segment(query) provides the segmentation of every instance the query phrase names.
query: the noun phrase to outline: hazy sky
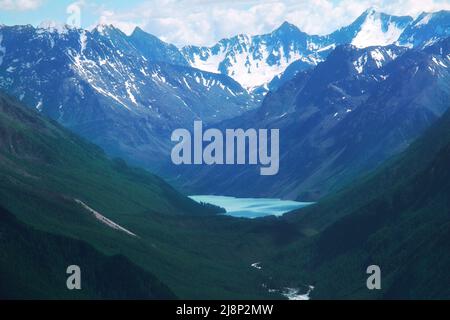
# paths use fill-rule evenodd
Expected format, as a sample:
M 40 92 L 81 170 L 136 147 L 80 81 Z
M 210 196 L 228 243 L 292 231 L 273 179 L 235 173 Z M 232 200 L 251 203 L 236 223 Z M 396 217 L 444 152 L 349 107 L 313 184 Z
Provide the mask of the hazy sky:
M 389 14 L 417 16 L 422 11 L 450 10 L 450 0 L 309 0 L 286 0 L 282 1 L 266 0 L 147 0 L 81 0 L 77 1 L 61 0 L 0 0 L 0 23 L 8 25 L 21 24 L 30 24 L 37 25 L 42 21 L 50 20 L 65 23 L 69 16 L 66 9 L 80 8 L 81 26 L 85 28 L 91 28 L 99 23 L 112 24 L 129 33 L 137 26 L 169 42 L 179 45 L 189 44 L 210 45 L 223 38 L 242 33 L 257 34 L 270 32 L 284 21 L 288 21 L 298 26 L 301 30 L 313 34 L 325 34 L 350 23 L 366 9 L 372 7 Z

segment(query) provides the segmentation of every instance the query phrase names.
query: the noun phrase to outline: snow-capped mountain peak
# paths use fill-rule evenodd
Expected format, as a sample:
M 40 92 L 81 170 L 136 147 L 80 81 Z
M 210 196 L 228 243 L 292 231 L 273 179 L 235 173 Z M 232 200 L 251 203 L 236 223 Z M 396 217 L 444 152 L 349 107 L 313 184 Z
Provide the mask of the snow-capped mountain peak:
M 397 41 L 404 30 L 413 19 L 409 17 L 397 17 L 384 14 L 379 12 L 372 8 L 363 13 L 359 20 L 360 20 L 360 27 L 351 44 L 359 48 L 364 48 L 372 46 L 386 46 L 394 43 Z
M 283 24 L 271 33 L 256 36 L 240 35 L 227 39 L 222 40 L 212 47 L 203 47 L 189 46 L 182 49 L 182 53 L 192 66 L 207 71 L 226 74 L 233 78 L 249 91 L 253 91 L 255 88 L 266 86 L 273 78 L 281 73 L 293 62 L 302 59 L 311 64 L 315 65 L 319 59 L 308 55 L 312 54 L 311 47 L 315 47 L 314 38 L 302 32 L 294 25 L 285 21 Z
M 48 32 L 62 34 L 67 34 L 70 29 L 74 29 L 74 27 L 69 25 L 50 20 L 47 20 L 42 22 L 38 25 L 37 29 L 44 30 Z
M 97 24 L 91 31 L 91 32 L 100 34 L 101 35 L 106 36 L 112 32 L 118 32 L 122 33 L 122 31 L 114 26 L 115 25 L 107 24 Z

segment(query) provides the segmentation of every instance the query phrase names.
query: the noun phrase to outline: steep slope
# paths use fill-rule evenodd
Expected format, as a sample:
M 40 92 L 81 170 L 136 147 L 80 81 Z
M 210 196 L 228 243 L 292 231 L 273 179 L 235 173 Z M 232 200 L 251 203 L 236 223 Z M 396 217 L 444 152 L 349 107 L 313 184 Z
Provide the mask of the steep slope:
M 126 157 L 131 162 L 149 167 L 157 166 L 158 162 L 167 158 L 171 132 L 174 128 L 191 126 L 194 119 L 201 119 L 206 122 L 215 122 L 238 115 L 254 106 L 251 97 L 239 84 L 227 76 L 214 74 L 187 67 L 166 63 L 178 61 L 175 48 L 156 40 L 140 31 L 129 37 L 113 26 L 99 26 L 91 32 L 64 26 L 59 29 L 49 28 L 34 28 L 30 26 L 2 27 L 0 31 L 2 54 L 0 69 L 0 86 L 10 94 L 105 149 L 109 154 Z M 165 62 L 158 61 L 162 55 L 166 56 Z M 148 42 L 153 45 L 150 50 Z
M 127 259 L 121 256 L 106 256 L 95 250 L 84 242 L 35 230 L 18 221 L 14 216 L 0 207 L 0 233 L 1 237 L 0 246 L 0 299 L 176 299 L 175 295 L 163 284 L 158 281 L 154 276 L 135 266 Z M 81 284 L 82 290 L 67 290 L 65 284 L 68 276 L 65 270 L 76 261 L 81 271 Z
M 278 253 L 271 262 L 271 267 L 284 274 L 291 272 L 287 278 L 294 277 L 298 281 L 315 284 L 313 298 L 349 298 L 422 299 L 448 299 L 450 295 L 448 270 L 450 266 L 450 258 L 447 253 L 450 248 L 450 172 L 448 164 L 450 160 L 450 112 L 447 113 L 403 153 L 372 174 L 360 179 L 357 183 L 326 199 L 317 205 L 283 217 L 302 229 L 304 233 L 310 235 L 308 239 L 291 245 L 286 251 Z M 366 287 L 366 267 L 372 264 L 379 265 L 381 269 L 382 281 L 382 290 L 370 291 Z M 299 269 L 305 277 L 298 280 Z M 285 263 L 287 268 L 277 269 Z
M 385 46 L 393 44 L 399 39 L 402 33 L 409 25 L 413 19 L 408 16 L 394 16 L 379 12 L 372 8 L 371 8 L 362 13 L 353 23 L 330 34 L 328 37 L 332 39 L 337 45 L 344 44 L 351 44 L 359 48 L 364 48 L 372 46 Z
M 373 169 L 389 157 L 403 150 L 446 110 L 450 92 L 449 55 L 449 38 L 423 50 L 406 51 L 402 48 L 393 46 L 358 49 L 352 46 L 340 46 L 333 51 L 325 62 L 318 65 L 314 70 L 302 72 L 275 92 L 269 94 L 260 108 L 254 112 L 223 123 L 221 128 L 280 128 L 280 170 L 276 176 L 260 176 L 257 166 L 241 166 L 181 168 L 190 179 L 185 185 L 192 192 L 201 193 L 205 192 L 243 196 L 272 196 L 308 200 L 315 200 L 345 184 L 360 173 Z M 212 179 L 214 184 L 208 183 Z
M 450 36 L 450 11 L 442 11 L 431 13 L 423 13 L 416 18 L 404 31 L 397 42 L 401 45 L 412 47 L 418 47 L 431 45 L 440 39 Z
M 61 194 L 54 196 L 64 198 L 85 200 L 85 197 L 95 198 L 95 193 L 90 193 L 88 189 L 99 190 L 108 185 L 109 190 L 125 194 L 135 188 L 141 188 L 142 194 L 130 194 L 128 208 L 132 207 L 153 210 L 168 214 L 187 214 L 200 209 L 196 203 L 179 194 L 161 179 L 142 170 L 130 168 L 121 160 L 112 161 L 107 159 L 102 150 L 94 145 L 86 143 L 81 139 L 58 126 L 56 123 L 49 122 L 32 111 L 25 110 L 13 99 L 1 93 L 0 100 L 0 146 L 2 169 L 2 180 L 7 184 L 11 184 L 9 190 L 5 184 L 1 186 L 7 192 L 19 187 L 33 192 L 47 194 L 46 187 L 52 188 L 57 184 L 63 182 L 64 177 L 73 181 L 60 190 Z M 89 183 L 82 190 L 74 182 L 86 178 Z M 27 165 L 33 173 L 27 174 Z M 103 169 L 97 172 L 98 167 Z
M 450 116 L 448 112 L 431 130 L 397 159 L 390 162 L 376 173 L 315 206 L 280 218 L 245 220 L 209 215 L 197 216 L 204 209 L 173 192 L 160 180 L 139 170 L 128 168 L 123 162 L 107 160 L 97 148 L 81 141 L 54 123 L 49 122 L 3 95 L 1 101 L 0 162 L 1 250 L 0 259 L 2 272 L 1 293 L 4 298 L 25 297 L 72 297 L 57 286 L 66 276 L 60 274 L 69 260 L 82 266 L 88 280 L 86 297 L 126 298 L 131 297 L 171 297 L 170 289 L 180 298 L 272 298 L 280 296 L 269 292 L 265 284 L 269 281 L 270 288 L 314 284 L 313 298 L 448 298 L 448 261 L 449 195 Z M 365 268 L 371 263 L 381 265 L 383 292 L 370 292 L 365 289 Z M 138 236 L 133 236 L 99 218 L 94 211 Z M 131 284 L 105 281 L 117 272 Z M 260 271 L 250 266 L 257 260 L 265 267 Z M 35 276 L 40 267 L 47 269 L 42 278 Z M 94 250 L 76 239 L 81 239 L 95 248 Z M 14 269 L 13 261 L 24 262 Z M 124 267 L 114 271 L 111 265 Z M 125 259 L 110 255 L 124 254 Z M 154 291 L 144 291 L 148 284 Z M 34 254 L 40 254 L 40 265 Z M 170 288 L 165 288 L 155 276 Z M 85 206 L 74 200 L 81 199 Z
M 90 232 L 102 233 L 110 227 L 77 204 L 74 199 L 82 199 L 88 203 L 109 202 L 120 211 L 127 207 L 129 211 L 154 210 L 167 214 L 178 214 L 207 211 L 177 193 L 158 178 L 143 172 L 136 171 L 119 162 L 114 163 L 106 159 L 101 150 L 84 142 L 56 125 L 46 121 L 33 112 L 25 109 L 1 93 L 0 98 L 0 176 L 1 254 L 0 265 L 2 277 L 0 295 L 5 298 L 174 298 L 173 294 L 153 276 L 122 257 L 108 257 L 98 252 L 86 243 L 72 239 L 78 228 L 90 228 Z M 75 261 L 83 268 L 83 290 L 79 292 L 65 290 L 65 269 Z M 11 210 L 22 220 L 46 232 L 34 230 L 16 219 L 6 210 Z M 120 278 L 120 282 L 110 280 Z M 76 238 L 83 238 L 80 233 Z M 120 234 L 120 230 L 113 233 Z M 66 237 L 60 234 L 71 235 Z
M 277 229 L 277 223 L 265 221 L 247 224 L 244 220 L 215 215 L 221 211 L 211 206 L 203 206 L 181 195 L 160 179 L 142 170 L 129 167 L 121 160 L 109 161 L 101 150 L 70 133 L 55 122 L 47 120 L 34 111 L 21 106 L 17 101 L 0 94 L 0 206 L 6 217 L 1 219 L 0 252 L 1 269 L 9 280 L 2 283 L 2 294 L 6 297 L 37 297 L 44 298 L 77 297 L 64 292 L 66 266 L 60 270 L 73 254 L 70 264 L 78 264 L 83 267 L 82 273 L 86 274 L 86 292 L 79 297 L 136 297 L 145 298 L 170 296 L 172 292 L 177 298 L 211 298 L 266 298 L 275 296 L 262 289 L 260 276 L 252 272 L 251 264 L 257 256 L 261 256 L 272 243 L 283 237 L 275 231 L 267 236 L 262 230 Z M 121 279 L 130 281 L 130 287 L 121 289 L 127 284 L 115 280 L 108 286 L 105 279 L 117 275 L 109 266 L 116 264 L 136 274 L 131 275 L 121 269 L 116 272 L 123 272 Z M 89 280 L 98 275 L 98 268 L 109 267 L 95 284 Z M 138 284 L 140 280 L 144 286 L 152 282 L 155 290 L 144 291 Z M 49 282 L 40 289 L 40 278 L 34 275 L 41 272 L 40 267 L 44 268 L 42 281 Z M 23 265 L 14 267 L 15 261 L 23 261 Z M 23 278 L 13 270 L 24 271 Z M 42 254 L 42 261 L 36 258 L 35 254 Z M 53 267 L 47 268 L 53 261 L 57 262 Z M 8 217 L 12 213 L 18 221 Z M 24 238 L 17 239 L 18 231 Z

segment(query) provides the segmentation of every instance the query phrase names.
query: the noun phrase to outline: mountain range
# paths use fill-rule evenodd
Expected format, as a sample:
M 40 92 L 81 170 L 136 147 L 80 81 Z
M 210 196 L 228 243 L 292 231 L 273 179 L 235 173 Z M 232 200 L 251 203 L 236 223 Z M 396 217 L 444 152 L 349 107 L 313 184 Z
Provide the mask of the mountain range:
M 201 71 L 187 66 L 177 49 L 139 30 L 128 36 L 112 26 L 99 26 L 92 31 L 45 24 L 37 28 L 30 26 L 0 27 L 0 45 L 2 53 L 0 63 L 0 86 L 6 91 L 40 112 L 56 120 L 68 128 L 99 145 L 112 155 L 121 156 L 140 164 L 150 166 L 165 152 L 168 146 L 162 143 L 174 128 L 185 127 L 197 119 L 210 123 L 235 116 L 255 107 L 253 99 L 239 84 L 227 76 Z
M 138 28 L 129 36 L 112 26 L 100 25 L 90 31 L 52 23 L 33 26 L 0 26 L 0 299 L 284 299 L 286 290 L 308 291 L 312 299 L 450 299 L 449 285 L 450 211 L 450 12 L 423 13 L 416 18 L 389 15 L 369 9 L 351 24 L 325 36 L 308 35 L 287 22 L 270 34 L 257 36 L 241 35 L 223 40 L 213 47 L 175 47 Z M 261 177 L 257 166 L 175 166 L 170 163 L 171 133 L 174 128 L 192 128 L 194 120 L 203 120 L 205 127 L 280 129 L 280 172 L 274 176 Z M 197 193 L 255 197 L 273 197 L 317 201 L 308 207 L 281 216 L 247 219 L 223 215 L 224 208 L 192 201 L 185 193 Z M 65 290 L 66 267 L 75 263 L 80 266 L 84 283 L 81 291 Z M 382 290 L 366 290 L 367 265 L 379 265 L 382 272 Z M 164 176 L 172 185 L 146 169 Z
M 408 16 L 395 16 L 382 13 L 372 8 L 367 10 L 351 24 L 325 36 L 309 35 L 299 30 L 296 26 L 286 22 L 273 32 L 268 34 L 255 36 L 241 35 L 220 41 L 212 47 L 205 47 L 187 46 L 182 49 L 184 55 L 191 65 L 200 69 L 229 75 L 247 89 L 256 93 L 276 89 L 274 79 L 279 79 L 290 65 L 295 62 L 298 71 L 314 67 L 319 63 L 325 60 L 329 53 L 338 45 L 351 44 L 359 48 L 364 48 L 372 46 L 385 46 L 393 44 L 410 47 L 418 47 L 430 44 L 437 39 L 450 35 L 449 26 L 449 13 L 445 11 L 434 13 L 424 13 L 415 20 Z

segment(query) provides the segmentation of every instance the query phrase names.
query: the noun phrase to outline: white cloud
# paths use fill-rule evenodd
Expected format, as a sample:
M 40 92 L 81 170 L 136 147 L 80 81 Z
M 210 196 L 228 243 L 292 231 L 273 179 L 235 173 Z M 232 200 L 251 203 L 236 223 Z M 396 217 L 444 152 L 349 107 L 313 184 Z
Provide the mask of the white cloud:
M 443 9 L 450 10 L 450 0 L 444 0 L 340 0 L 287 0 L 283 1 L 267 0 L 263 1 L 249 0 L 217 0 L 213 1 L 205 0 L 154 0 L 145 1 L 125 12 L 119 12 L 104 6 L 99 13 L 99 23 L 116 25 L 126 33 L 131 33 L 136 25 L 166 41 L 181 45 L 189 44 L 204 45 L 210 45 L 221 39 L 242 33 L 251 34 L 259 34 L 269 32 L 286 20 L 298 26 L 301 30 L 311 34 L 326 34 L 350 23 L 369 7 L 374 7 L 381 11 L 392 14 L 417 16 L 423 11 L 435 11 Z
M 44 0 L 0 0 L 0 10 L 23 11 L 32 10 L 36 9 L 42 5 L 43 1 Z

